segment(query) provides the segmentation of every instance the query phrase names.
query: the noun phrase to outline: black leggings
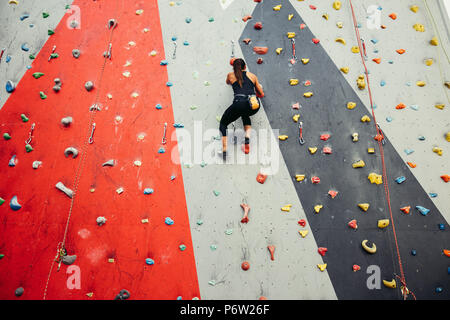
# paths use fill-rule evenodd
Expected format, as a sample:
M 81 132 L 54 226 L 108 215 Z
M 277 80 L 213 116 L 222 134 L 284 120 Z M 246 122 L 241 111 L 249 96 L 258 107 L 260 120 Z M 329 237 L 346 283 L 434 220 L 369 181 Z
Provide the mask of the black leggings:
M 244 126 L 252 125 L 251 124 L 250 116 L 252 116 L 258 112 L 260 108 L 256 109 L 257 110 L 252 110 L 248 101 L 247 98 L 235 98 L 232 105 L 228 108 L 226 110 L 221 118 L 220 123 L 219 129 L 223 137 L 227 135 L 227 128 L 229 124 L 235 121 L 240 117 L 242 117 L 242 121 Z

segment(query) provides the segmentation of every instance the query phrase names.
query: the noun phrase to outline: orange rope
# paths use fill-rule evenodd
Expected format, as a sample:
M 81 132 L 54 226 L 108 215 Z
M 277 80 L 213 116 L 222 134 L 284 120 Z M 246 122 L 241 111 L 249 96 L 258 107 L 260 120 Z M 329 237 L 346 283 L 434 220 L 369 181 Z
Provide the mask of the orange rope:
M 353 22 L 357 39 L 362 62 L 364 67 L 371 108 L 372 116 L 373 117 L 377 133 L 375 140 L 377 140 L 380 152 L 382 164 L 382 169 L 383 183 L 385 191 L 386 199 L 392 223 L 392 227 L 395 243 L 399 266 L 401 276 L 396 276 L 402 284 L 402 292 L 404 300 L 406 300 L 408 294 L 412 294 L 414 300 L 417 300 L 415 296 L 407 287 L 399 249 L 395 225 L 392 212 L 388 182 L 385 162 L 383 145 L 382 141 L 384 138 L 384 136 L 376 121 L 370 84 L 367 66 L 366 66 L 362 51 L 361 39 L 357 25 L 356 17 L 353 6 L 351 0 L 349 2 L 352 13 Z

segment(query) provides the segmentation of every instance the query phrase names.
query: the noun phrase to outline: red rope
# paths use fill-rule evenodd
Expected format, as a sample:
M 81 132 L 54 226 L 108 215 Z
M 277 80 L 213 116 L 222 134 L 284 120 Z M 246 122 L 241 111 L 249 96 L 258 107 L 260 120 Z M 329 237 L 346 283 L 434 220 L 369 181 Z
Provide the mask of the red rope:
M 371 107 L 372 116 L 374 120 L 375 126 L 377 133 L 375 139 L 378 143 L 382 164 L 382 169 L 383 183 L 385 191 L 386 199 L 392 223 L 392 228 L 395 242 L 396 250 L 399 266 L 401 276 L 396 276 L 402 284 L 402 290 L 403 298 L 406 300 L 408 294 L 412 294 L 414 300 L 417 300 L 415 296 L 407 287 L 399 249 L 395 226 L 392 212 L 388 182 L 387 177 L 386 166 L 385 162 L 383 145 L 382 141 L 384 138 L 384 136 L 376 121 L 370 84 L 367 66 L 366 66 L 361 43 L 361 39 L 358 28 L 355 14 L 353 6 L 351 0 L 348 0 L 351 8 L 354 26 L 359 48 L 360 53 L 363 66 L 364 66 L 370 103 Z

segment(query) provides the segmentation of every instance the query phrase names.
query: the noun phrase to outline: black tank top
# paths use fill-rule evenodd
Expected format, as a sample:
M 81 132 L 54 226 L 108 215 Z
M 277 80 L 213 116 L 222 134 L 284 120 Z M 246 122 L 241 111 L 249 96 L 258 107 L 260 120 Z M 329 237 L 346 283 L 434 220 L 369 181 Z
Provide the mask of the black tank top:
M 232 85 L 233 90 L 235 95 L 240 94 L 248 95 L 252 95 L 255 94 L 255 86 L 253 82 L 248 78 L 246 71 L 244 71 L 243 74 L 243 82 L 242 89 L 240 86 L 238 81 L 235 81 Z

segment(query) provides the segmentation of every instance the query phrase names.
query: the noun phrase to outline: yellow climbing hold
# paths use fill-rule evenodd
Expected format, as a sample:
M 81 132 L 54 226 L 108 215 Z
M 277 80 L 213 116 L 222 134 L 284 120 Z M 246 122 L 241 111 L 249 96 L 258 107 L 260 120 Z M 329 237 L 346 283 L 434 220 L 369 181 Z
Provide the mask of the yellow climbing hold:
M 410 7 L 410 10 L 415 13 L 417 13 L 419 9 L 420 8 L 416 5 L 414 5 Z
M 438 46 L 439 43 L 437 37 L 433 37 L 430 41 L 430 44 L 434 46 Z
M 275 50 L 278 55 L 281 54 L 281 53 L 283 49 L 284 48 L 278 48 Z
M 386 287 L 395 289 L 396 287 L 396 283 L 395 279 L 390 280 L 392 281 L 383 280 L 383 283 Z
M 298 122 L 299 118 L 300 118 L 300 114 L 295 114 L 297 115 L 294 115 L 292 119 L 293 119 L 294 122 Z
M 286 135 L 281 135 L 277 138 L 279 138 L 279 140 L 284 141 L 288 139 L 288 136 Z
M 341 1 L 334 1 L 333 4 L 333 8 L 336 10 L 340 10 L 341 6 Z
M 357 81 L 357 85 L 360 90 L 364 90 L 366 86 L 365 79 L 364 80 L 364 75 L 359 75 Z
M 368 203 L 361 203 L 357 205 L 359 206 L 358 207 L 365 212 L 367 212 L 368 208 L 369 210 L 370 204 Z
M 320 270 L 321 271 L 323 272 L 326 268 L 327 266 L 326 262 L 325 264 L 317 264 L 317 266 Z
M 417 80 L 416 85 L 420 87 L 423 87 L 427 84 L 423 81 L 418 81 Z
M 360 51 L 358 46 L 353 46 L 351 49 L 352 52 L 355 53 L 359 53 Z
M 314 211 L 317 213 L 321 212 L 320 211 L 323 207 L 323 205 L 318 205 L 314 206 Z
M 288 205 L 282 207 L 281 210 L 285 212 L 290 212 L 290 210 L 292 206 L 292 204 L 288 204 Z
M 375 149 L 370 147 L 369 149 L 368 147 L 368 153 L 370 154 L 374 154 L 375 153 Z
M 339 71 L 341 71 L 346 74 L 349 72 L 349 67 L 343 67 L 339 69 L 341 70 Z
M 450 142 L 450 131 L 448 132 L 447 132 L 445 136 L 446 140 L 446 141 Z
M 301 60 L 303 64 L 307 64 L 310 60 L 309 58 L 302 58 Z
M 443 152 L 442 148 L 437 147 L 433 147 L 432 151 L 440 156 L 442 156 Z
M 352 166 L 354 168 L 361 168 L 365 167 L 365 162 L 363 160 L 359 160 L 359 161 L 353 163 Z
M 138 10 L 137 9 L 135 13 L 137 14 L 135 15 L 140 15 L 145 11 L 143 9 L 139 9 Z
M 339 28 L 343 28 L 343 22 L 338 21 L 336 24 L 337 27 Z
M 305 175 L 303 174 L 299 174 L 295 176 L 297 182 L 300 182 L 304 180 L 305 179 Z
M 436 104 L 435 107 L 441 110 L 443 110 L 445 106 L 444 104 Z
M 347 104 L 347 108 L 351 110 L 355 108 L 356 107 L 356 103 L 354 102 L 348 102 Z
M 418 24 L 414 24 L 413 27 L 416 31 L 420 32 L 424 32 L 425 30 L 425 28 L 423 24 L 422 24 L 416 23 Z
M 431 66 L 433 64 L 434 60 L 430 58 L 429 59 L 425 59 L 424 61 L 427 66 Z
M 345 45 L 346 43 L 345 39 L 344 39 L 340 37 L 338 38 L 337 39 L 336 37 L 335 42 L 337 42 L 341 43 Z
M 293 14 L 289 14 L 288 16 L 288 20 L 291 21 L 294 16 Z
M 11 0 L 7 3 L 11 4 L 15 4 L 18 5 L 18 1 L 16 0 Z
M 287 37 L 290 39 L 295 37 L 296 35 L 296 33 L 294 32 L 287 32 Z
M 108 261 L 110 263 L 114 263 L 115 261 L 115 259 L 111 258 L 109 258 Z
M 378 220 L 378 228 L 386 228 L 389 224 L 389 219 L 381 219 L 383 220 Z
M 297 79 L 290 79 L 289 82 L 290 85 L 293 86 L 298 84 L 299 82 L 299 80 Z
M 93 296 L 93 292 L 89 292 L 91 293 L 88 293 L 85 295 L 91 298 Z
M 326 20 L 330 19 L 329 18 L 328 13 L 327 15 L 326 13 L 321 16 Z
M 361 122 L 370 122 L 371 120 L 369 116 L 365 115 L 361 118 Z
M 368 175 L 368 178 L 373 185 L 373 183 L 377 184 L 381 184 L 382 182 L 382 175 L 379 175 L 373 172 Z
M 310 153 L 311 154 L 317 153 L 316 152 L 318 148 L 316 147 L 309 147 L 308 149 Z
M 281 3 L 280 5 L 274 6 L 273 9 L 275 11 L 280 11 L 280 10 L 282 6 Z
M 377 251 L 375 243 L 372 243 L 372 247 L 368 246 L 368 240 L 363 240 L 362 242 L 362 246 L 365 251 L 369 253 L 373 254 Z
M 299 232 L 299 234 L 303 237 L 301 238 L 305 238 L 307 236 L 308 232 L 308 230 L 301 230 L 297 232 Z
M 312 96 L 313 96 L 313 92 L 307 92 L 303 94 L 304 97 L 309 98 Z

